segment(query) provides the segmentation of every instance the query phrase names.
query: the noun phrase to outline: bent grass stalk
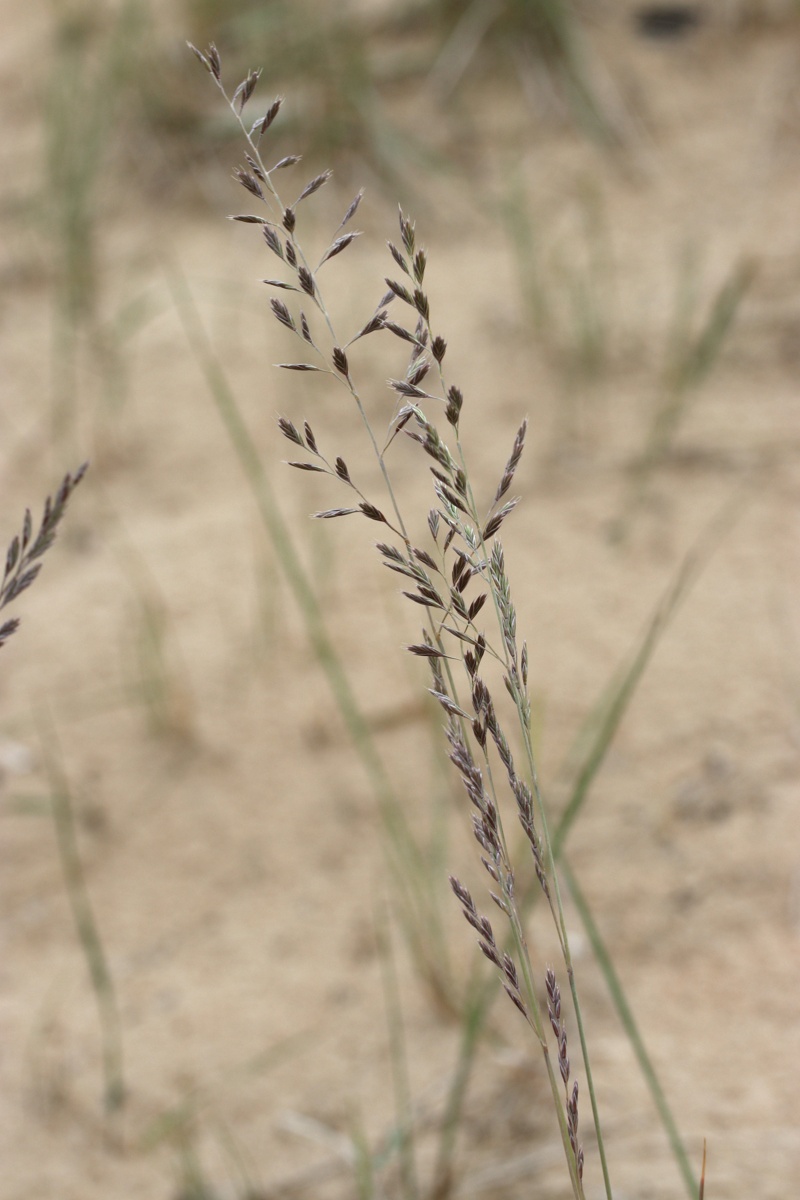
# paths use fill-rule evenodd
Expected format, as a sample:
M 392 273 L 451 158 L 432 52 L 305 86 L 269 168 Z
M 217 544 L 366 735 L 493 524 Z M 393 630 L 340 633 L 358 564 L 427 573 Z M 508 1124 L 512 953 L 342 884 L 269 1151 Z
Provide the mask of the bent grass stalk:
M 84 954 L 97 1005 L 101 1032 L 105 1109 L 110 1114 L 119 1110 L 125 1099 L 122 1026 L 113 980 L 87 886 L 76 830 L 71 791 L 63 765 L 54 725 L 49 718 L 40 722 L 44 761 L 51 788 L 51 806 L 59 855 L 66 889 L 79 941 Z
M 479 913 L 468 890 L 454 877 L 451 882 L 468 921 L 478 932 L 480 949 L 499 970 L 504 988 L 533 1031 L 542 1050 L 574 1197 L 583 1200 L 583 1151 L 578 1140 L 578 1085 L 572 1083 L 559 987 L 551 968 L 547 973 L 547 1016 L 535 986 L 535 974 L 515 893 L 515 878 L 499 808 L 489 749 L 494 745 L 505 772 L 532 855 L 536 874 L 555 922 L 580 1030 L 580 1009 L 549 833 L 539 791 L 530 736 L 527 646 L 517 647 L 515 610 L 498 531 L 518 499 L 505 500 L 523 451 L 526 428 L 524 421 L 485 517 L 480 517 L 458 435 L 463 392 L 447 382 L 442 365 L 448 344 L 431 326 L 429 304 L 423 285 L 427 254 L 416 246 L 414 224 L 400 213 L 401 250 L 390 244 L 393 259 L 412 285 L 387 279 L 389 290 L 367 323 L 344 345 L 337 337 L 316 278 L 321 265 L 346 249 L 359 234 L 343 230 L 358 209 L 361 193 L 351 203 L 331 244 L 313 271 L 295 235 L 298 206 L 328 182 L 330 171 L 311 179 L 291 206 L 283 205 L 271 174 L 298 161 L 294 155 L 268 170 L 257 146 L 281 108 L 278 98 L 249 131 L 241 117 L 260 75 L 252 71 L 229 98 L 222 84 L 219 55 L 213 44 L 205 54 L 191 48 L 216 82 L 248 142 L 247 166 L 235 172 L 240 184 L 267 207 L 268 217 L 240 213 L 235 219 L 260 226 L 268 248 L 288 267 L 293 281 L 267 280 L 268 285 L 304 296 L 323 320 L 333 346 L 326 353 L 318 348 L 305 312 L 294 315 L 280 298 L 270 300 L 274 317 L 303 342 L 315 362 L 284 363 L 284 369 L 326 373 L 349 390 L 380 467 L 392 514 L 391 519 L 359 489 L 341 455 L 332 463 L 322 452 L 307 421 L 302 432 L 287 418 L 280 418 L 281 433 L 309 457 L 290 465 L 331 476 L 355 495 L 352 505 L 317 513 L 323 520 L 358 514 L 387 527 L 400 544 L 379 543 L 385 565 L 411 581 L 415 590 L 403 594 L 423 608 L 427 619 L 422 642 L 408 649 L 429 661 L 434 685 L 429 689 L 447 714 L 450 754 L 474 807 L 473 825 L 483 864 L 500 894 L 491 895 L 509 922 L 515 954 L 500 953 L 490 922 Z M 350 371 L 347 350 L 356 340 L 386 329 L 413 348 L 404 380 L 389 380 L 398 400 L 387 444 L 381 449 Z M 437 505 L 427 515 L 434 553 L 414 546 L 399 508 L 385 458 L 394 438 L 404 430 L 431 459 Z M 519 777 L 488 686 L 479 672 L 484 658 L 498 668 L 519 717 L 530 785 Z M 455 458 L 418 402 L 443 402 L 446 419 L 456 438 Z M 580 1036 L 607 1197 L 611 1191 L 584 1036 Z M 500 633 L 500 650 L 488 642 L 475 619 L 491 597 Z M 472 716 L 460 705 L 450 660 L 462 661 L 471 695 Z M 414 331 L 388 319 L 388 305 L 397 297 L 417 316 Z M 435 361 L 442 397 L 420 387 Z M 468 606 L 463 594 L 474 577 L 486 588 Z M 556 1040 L 559 1083 L 548 1040 L 548 1023 Z M 471 746 L 476 744 L 483 768 L 476 766 Z

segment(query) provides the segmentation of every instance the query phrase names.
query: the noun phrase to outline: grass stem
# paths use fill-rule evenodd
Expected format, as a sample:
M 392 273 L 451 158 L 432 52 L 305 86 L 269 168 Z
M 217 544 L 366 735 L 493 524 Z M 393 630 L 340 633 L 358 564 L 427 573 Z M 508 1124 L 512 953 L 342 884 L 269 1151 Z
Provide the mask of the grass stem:
M 64 769 L 54 724 L 49 717 L 39 720 L 43 756 L 51 790 L 51 807 L 63 877 L 79 941 L 83 950 L 97 1004 L 102 1040 L 105 1109 L 109 1114 L 121 1109 L 125 1096 L 122 1025 L 113 980 L 89 894 L 78 843 L 71 792 Z

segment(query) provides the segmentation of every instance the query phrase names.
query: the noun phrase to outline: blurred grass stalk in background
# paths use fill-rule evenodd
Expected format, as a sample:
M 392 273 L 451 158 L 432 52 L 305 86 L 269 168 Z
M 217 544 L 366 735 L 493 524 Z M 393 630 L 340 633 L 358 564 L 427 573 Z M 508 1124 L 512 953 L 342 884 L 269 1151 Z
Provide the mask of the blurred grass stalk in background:
M 624 540 L 645 498 L 652 475 L 674 453 L 677 435 L 691 407 L 698 399 L 701 388 L 719 361 L 743 303 L 756 275 L 755 264 L 747 258 L 735 264 L 711 300 L 705 319 L 696 326 L 697 293 L 694 262 L 691 257 L 685 255 L 680 274 L 673 327 L 667 338 L 665 361 L 657 387 L 657 395 L 645 433 L 642 451 L 631 465 L 625 496 L 620 514 L 611 527 L 612 540 Z
M 87 886 L 77 835 L 72 795 L 65 771 L 54 723 L 50 717 L 40 719 L 40 741 L 51 792 L 51 808 L 66 893 L 68 897 L 79 942 L 85 958 L 97 1005 L 101 1037 L 104 1086 L 104 1103 L 107 1114 L 112 1114 L 122 1107 L 126 1094 L 124 1070 L 123 1031 L 113 978 Z
M 117 404 L 125 394 L 125 366 L 119 343 L 119 334 L 101 298 L 102 254 L 99 239 L 104 211 L 104 183 L 114 142 L 113 133 L 140 66 L 138 49 L 144 28 L 145 11 L 140 0 L 126 0 L 112 17 L 88 4 L 65 8 L 55 19 L 53 64 L 46 77 L 44 178 L 39 208 L 44 232 L 53 247 L 55 261 L 52 425 L 55 437 L 76 441 L 78 414 L 82 391 L 82 348 L 88 349 L 90 364 L 98 370 L 105 403 Z

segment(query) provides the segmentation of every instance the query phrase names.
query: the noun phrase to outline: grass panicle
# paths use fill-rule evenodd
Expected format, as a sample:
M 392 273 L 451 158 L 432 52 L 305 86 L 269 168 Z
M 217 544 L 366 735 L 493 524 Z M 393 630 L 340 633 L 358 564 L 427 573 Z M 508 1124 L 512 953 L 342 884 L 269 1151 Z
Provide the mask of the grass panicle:
M 342 232 L 362 202 L 359 190 L 320 258 L 307 257 L 301 232 L 304 203 L 331 179 L 328 170 L 311 177 L 288 205 L 278 190 L 275 174 L 302 161 L 299 155 L 283 156 L 270 168 L 262 140 L 282 103 L 277 99 L 250 125 L 241 112 L 254 93 L 259 74 L 251 71 L 230 96 L 224 87 L 218 51 L 212 46 L 204 53 L 190 47 L 214 80 L 247 142 L 246 163 L 233 176 L 256 203 L 257 212 L 237 214 L 230 219 L 259 226 L 279 273 L 262 283 L 281 294 L 270 297 L 271 315 L 302 346 L 302 356 L 277 366 L 314 377 L 325 376 L 349 395 L 372 447 L 384 494 L 367 494 L 340 448 L 321 444 L 309 421 L 278 417 L 278 430 L 293 448 L 292 469 L 329 476 L 333 487 L 346 490 L 342 503 L 314 513 L 319 520 L 362 517 L 383 527 L 376 547 L 383 565 L 402 578 L 401 594 L 415 605 L 423 624 L 421 636 L 406 649 L 429 664 L 431 694 L 444 713 L 447 754 L 461 779 L 472 810 L 472 827 L 492 902 L 501 912 L 504 931 L 500 937 L 465 885 L 454 875 L 450 886 L 507 996 L 529 1027 L 543 1055 L 573 1196 L 583 1198 L 585 1155 L 578 1131 L 580 1086 L 568 1053 L 568 1026 L 575 1023 L 606 1197 L 612 1193 L 584 1024 L 556 866 L 568 831 L 581 808 L 639 681 L 675 609 L 709 554 L 705 544 L 689 554 L 642 636 L 594 710 L 573 764 L 573 785 L 552 835 L 541 793 L 532 738 L 528 648 L 518 630 L 512 583 L 499 533 L 520 500 L 510 492 L 525 448 L 527 421 L 521 422 L 494 491 L 480 503 L 475 495 L 460 430 L 466 390 L 446 374 L 447 340 L 434 324 L 425 281 L 428 259 L 411 218 L 399 210 L 399 240 L 387 242 L 391 263 L 384 295 L 369 316 L 344 338 L 336 329 L 325 300 L 319 272 L 361 235 L 355 229 Z M 480 975 L 474 975 L 461 1002 L 462 1040 L 448 1090 L 432 1184 L 433 1194 L 444 1195 L 452 1187 L 455 1134 L 493 992 Z M 561 867 L 617 1012 L 634 1049 L 691 1197 L 698 1189 L 686 1151 L 590 909 L 566 860 Z M 406 372 L 386 380 L 391 400 L 384 435 L 378 432 L 360 388 L 354 346 L 363 336 L 388 334 L 407 348 Z M 400 507 L 392 482 L 391 449 L 398 436 L 417 444 L 429 469 L 435 504 L 427 511 L 428 545 L 418 545 L 410 535 L 411 519 Z M 543 964 L 526 939 L 526 915 L 535 897 L 544 900 L 551 915 L 570 993 L 571 1011 L 565 1013 L 555 967 Z M 407 1143 L 401 1171 L 407 1196 L 419 1192 L 413 1150 Z M 519 837 L 512 841 L 503 824 L 515 813 L 529 857 L 518 863 Z M 308 628 L 319 642 L 320 624 L 314 617 Z M 257 457 L 249 440 L 246 459 Z
M 344 348 L 353 342 L 337 336 L 315 271 L 310 267 L 298 233 L 298 206 L 329 181 L 328 171 L 314 177 L 301 190 L 294 204 L 285 205 L 254 135 L 266 118 L 247 126 L 237 99 L 253 93 L 245 80 L 230 97 L 224 89 L 217 51 L 211 46 L 204 54 L 192 48 L 217 84 L 248 142 L 248 167 L 234 173 L 240 185 L 264 207 L 251 223 L 263 223 L 272 231 L 267 243 L 285 265 L 285 276 L 271 285 L 306 297 L 326 333 L 325 341 L 311 334 L 307 313 L 274 296 L 270 303 L 275 320 L 314 352 L 315 361 L 301 366 L 315 368 L 349 391 L 381 472 L 386 495 L 377 503 L 358 488 L 341 454 L 323 453 L 307 421 L 302 432 L 286 417 L 278 421 L 283 436 L 311 456 L 291 463 L 299 469 L 324 473 L 347 492 L 351 503 L 317 513 L 326 520 L 358 514 L 389 529 L 393 537 L 377 547 L 385 564 L 411 581 L 403 594 L 426 613 L 422 639 L 411 651 L 427 658 L 432 672 L 432 693 L 447 715 L 447 739 L 474 809 L 473 828 L 484 866 L 496 890 L 490 893 L 507 920 L 513 948 L 501 954 L 491 927 L 460 883 L 453 885 L 469 920 L 479 932 L 482 952 L 497 966 L 509 996 L 530 1023 L 543 1051 L 574 1196 L 583 1198 L 583 1156 L 577 1144 L 577 1092 L 563 1099 L 546 1038 L 546 1023 L 515 888 L 515 875 L 501 814 L 501 785 L 495 780 L 494 753 L 500 758 L 514 804 L 533 852 L 536 874 L 548 899 L 571 983 L 573 1002 L 579 1008 L 569 944 L 531 742 L 527 650 L 518 643 L 516 612 L 499 532 L 518 500 L 506 499 L 523 452 L 526 425 L 520 427 L 490 503 L 479 506 L 474 495 L 459 430 L 465 392 L 444 375 L 446 340 L 432 325 L 430 300 L 423 285 L 428 255 L 417 243 L 415 222 L 399 211 L 400 248 L 390 243 L 391 257 L 410 285 L 387 276 L 388 293 L 361 331 L 387 331 L 411 347 L 405 378 L 388 380 L 395 399 L 387 443 L 382 447 L 370 421 Z M 429 514 L 430 548 L 413 544 L 391 481 L 387 451 L 401 432 L 418 444 L 428 459 L 436 504 Z M 511 699 L 522 734 L 526 764 L 518 773 L 488 677 L 498 677 Z M 490 641 L 478 619 L 487 601 L 497 620 L 498 637 Z M 428 413 L 441 404 L 453 437 L 452 448 Z M 388 322 L 387 306 L 399 300 L 407 320 Z M 455 669 L 460 661 L 464 673 L 458 683 Z M 603 1146 L 595 1108 L 597 1140 Z M 611 1194 L 604 1160 L 607 1195 Z
M 7 549 L 4 572 L 0 586 L 0 611 L 18 598 L 36 579 L 42 566 L 41 558 L 52 545 L 72 493 L 85 474 L 89 464 L 84 463 L 74 474 L 66 474 L 54 497 L 47 496 L 40 525 L 34 537 L 31 511 L 26 508 L 21 532 L 14 536 Z M 11 618 L 0 624 L 0 647 L 4 644 L 19 627 L 19 618 Z

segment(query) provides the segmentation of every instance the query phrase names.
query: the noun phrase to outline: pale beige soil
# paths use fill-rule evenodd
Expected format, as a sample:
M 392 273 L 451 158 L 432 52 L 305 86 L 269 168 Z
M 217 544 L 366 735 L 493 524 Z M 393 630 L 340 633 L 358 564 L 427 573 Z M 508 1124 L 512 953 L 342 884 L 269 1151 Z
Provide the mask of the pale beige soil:
M 443 773 L 436 717 L 421 700 L 428 680 L 401 648 L 419 637 L 418 621 L 371 549 L 376 529 L 365 522 L 309 523 L 307 513 L 345 501 L 338 491 L 280 465 L 289 447 L 275 432 L 275 413 L 311 418 L 318 437 L 372 488 L 375 476 L 343 392 L 271 370 L 297 347 L 269 316 L 260 277 L 275 269 L 250 229 L 221 219 L 246 203 L 227 179 L 238 152 L 228 148 L 161 194 L 158 168 L 107 186 L 100 238 L 104 313 L 146 296 L 146 320 L 123 345 L 129 392 L 113 409 L 95 361 L 84 352 L 74 429 L 54 438 L 50 423 L 53 268 L 42 230 L 25 222 L 42 144 L 37 70 L 50 53 L 46 6 L 7 4 L 0 90 L 4 116 L 0 323 L 3 546 L 66 470 L 93 459 L 38 583 L 16 608 L 24 625 L 2 653 L 0 761 L 0 1199 L 5 1200 L 175 1200 L 192 1161 L 218 1197 L 257 1195 L 355 1196 L 346 1160 L 354 1131 L 377 1143 L 393 1123 L 393 1092 L 378 929 L 394 903 L 375 800 L 346 735 L 170 297 L 162 263 L 180 264 L 265 460 L 415 829 L 428 837 L 433 803 L 444 804 L 450 839 L 439 874 L 452 958 L 464 978 L 475 949 L 444 883 L 452 869 L 482 889 L 458 784 Z M 593 31 L 611 102 L 624 111 L 630 149 L 615 159 L 554 120 L 531 121 L 514 87 L 485 86 L 470 118 L 478 134 L 463 182 L 417 176 L 418 224 L 430 253 L 430 295 L 465 402 L 464 437 L 479 484 L 493 490 L 522 416 L 530 417 L 529 448 L 516 481 L 523 500 L 504 537 L 521 630 L 528 639 L 544 792 L 560 804 L 559 765 L 596 698 L 636 641 L 691 545 L 733 497 L 737 507 L 658 648 L 568 845 L 696 1164 L 709 1140 L 708 1195 L 718 1200 L 791 1197 L 800 1173 L 800 612 L 800 29 L 793 23 L 732 29 L 713 21 L 686 42 L 664 47 L 635 39 L 620 5 Z M 495 1038 L 480 1056 L 457 1159 L 457 1195 L 561 1197 L 566 1181 L 538 1058 L 510 1004 L 495 1010 Z M 748 258 L 758 271 L 721 358 L 699 391 L 621 546 L 607 536 L 626 496 L 626 467 L 643 445 L 673 317 L 682 255 L 695 251 L 702 313 L 737 263 Z M 617 1199 L 685 1196 L 656 1117 L 574 913 L 569 909 Z M 583 196 L 593 196 L 603 219 L 598 299 L 607 358 L 586 377 L 570 374 L 530 331 L 509 241 L 487 202 L 509 188 L 512 163 L 520 166 L 544 249 L 545 283 L 563 342 L 575 334 L 565 282 L 586 263 Z M 59 868 L 40 745 L 49 712 L 73 792 L 87 883 L 117 988 L 124 1034 L 127 1104 L 111 1123 L 103 1117 L 98 1017 Z M 395 930 L 410 1080 L 419 1115 L 423 1169 L 455 1055 L 457 1028 L 433 1003 Z M 373 185 L 358 221 L 370 235 L 329 268 L 340 321 L 351 331 L 369 316 L 390 265 L 382 240 L 395 234 L 393 198 Z M 403 354 L 385 336 L 352 349 L 378 422 L 391 410 L 383 380 L 403 369 Z M 141 698 L 145 606 L 162 622 L 164 710 Z M 423 518 L 432 498 L 425 465 L 404 445 L 395 457 L 400 492 Z M 309 206 L 312 234 L 321 246 L 360 182 L 354 175 Z M 538 914 L 530 930 L 541 970 L 552 955 L 552 936 Z M 587 1144 L 587 1197 L 602 1195 L 595 1149 Z M 398 108 L 397 121 L 422 120 L 424 97 Z

